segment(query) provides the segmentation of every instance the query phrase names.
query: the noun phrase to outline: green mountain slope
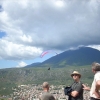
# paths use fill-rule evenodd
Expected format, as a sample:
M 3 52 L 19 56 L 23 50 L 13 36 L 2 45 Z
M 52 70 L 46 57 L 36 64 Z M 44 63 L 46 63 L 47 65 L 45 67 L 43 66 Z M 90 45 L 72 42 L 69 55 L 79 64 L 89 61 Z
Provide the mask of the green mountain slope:
M 100 62 L 100 51 L 92 48 L 86 47 L 82 47 L 76 50 L 69 50 L 62 53 L 47 60 L 42 63 L 43 64 L 53 64 L 51 65 L 55 64 L 53 65 L 58 64 L 59 65 L 60 64 L 64 66 L 69 65 L 74 65 L 78 66 L 89 65 L 93 62 L 96 61 L 96 62 Z
M 70 66 L 69 67 L 57 68 L 51 68 L 49 71 L 47 67 L 39 68 L 41 67 L 35 68 L 22 68 L 12 69 L 8 69 L 0 70 L 0 93 L 1 95 L 5 94 L 6 95 L 11 93 L 12 91 L 13 93 L 12 88 L 14 87 L 21 84 L 41 84 L 45 81 L 47 81 L 51 84 L 53 84 L 58 85 L 56 84 L 70 85 L 72 83 L 72 79 L 70 75 L 74 70 L 78 70 L 82 75 L 82 82 L 86 83 L 91 84 L 91 83 L 93 79 L 93 75 L 91 71 L 89 70 L 91 70 L 91 66 L 82 66 L 78 67 Z
M 95 61 L 96 62 L 100 62 L 100 51 L 92 48 L 86 47 L 82 47 L 76 50 L 69 50 L 55 56 L 50 58 L 50 59 L 47 60 L 42 63 L 38 63 L 34 65 L 34 63 L 30 65 L 25 66 L 28 67 L 48 67 L 46 66 L 51 67 L 55 67 L 53 68 L 57 67 L 61 68 L 59 67 L 75 66 L 80 66 L 89 65 L 93 62 Z
M 40 63 L 32 64 L 24 68 L 16 68 L 4 69 L 0 69 L 0 94 L 2 95 L 6 95 L 12 93 L 12 88 L 18 86 L 16 85 L 25 84 L 41 84 L 45 81 L 47 81 L 52 84 L 63 84 L 70 85 L 72 81 L 72 77 L 71 79 L 70 74 L 73 72 L 71 71 L 78 70 L 82 75 L 82 82 L 85 83 L 91 84 L 91 83 L 93 79 L 93 73 L 91 71 L 91 63 L 95 61 L 100 62 L 100 51 L 96 50 L 97 49 L 87 48 L 79 48 L 81 49 L 73 50 L 66 51 L 51 58 L 42 63 Z M 50 68 L 50 70 L 47 69 Z

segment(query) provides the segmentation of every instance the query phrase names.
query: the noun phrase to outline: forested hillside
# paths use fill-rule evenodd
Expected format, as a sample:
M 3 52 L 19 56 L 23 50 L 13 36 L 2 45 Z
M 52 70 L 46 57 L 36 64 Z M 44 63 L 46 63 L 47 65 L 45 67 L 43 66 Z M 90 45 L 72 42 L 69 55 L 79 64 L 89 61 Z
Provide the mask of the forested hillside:
M 79 66 L 81 67 L 67 66 L 69 67 L 57 68 L 50 68 L 50 70 L 48 70 L 48 67 L 41 68 L 37 67 L 39 68 L 26 68 L 4 69 L 0 70 L 0 94 L 8 94 L 12 92 L 12 87 L 14 87 L 21 84 L 40 84 L 44 82 L 45 81 L 47 81 L 52 84 L 57 85 L 55 84 L 59 85 L 58 84 L 70 85 L 72 82 L 73 81 L 70 75 L 73 71 L 74 70 L 78 70 L 82 75 L 82 81 L 85 83 L 91 84 L 91 83 L 93 79 L 93 75 L 91 71 L 91 66 Z

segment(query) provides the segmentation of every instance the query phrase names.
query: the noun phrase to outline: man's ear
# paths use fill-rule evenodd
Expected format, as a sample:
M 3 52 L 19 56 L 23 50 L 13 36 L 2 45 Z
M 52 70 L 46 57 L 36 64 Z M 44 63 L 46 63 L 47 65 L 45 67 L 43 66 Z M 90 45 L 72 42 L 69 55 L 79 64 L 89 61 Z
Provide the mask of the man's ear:
M 95 69 L 92 68 L 92 72 L 95 73 L 96 73 Z

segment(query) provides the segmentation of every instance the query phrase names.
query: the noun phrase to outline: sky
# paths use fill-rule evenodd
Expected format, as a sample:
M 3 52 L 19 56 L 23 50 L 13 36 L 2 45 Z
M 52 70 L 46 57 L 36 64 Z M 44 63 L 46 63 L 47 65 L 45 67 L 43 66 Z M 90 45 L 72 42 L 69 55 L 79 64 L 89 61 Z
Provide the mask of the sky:
M 0 0 L 0 69 L 5 68 L 22 67 L 35 62 L 42 62 L 47 59 L 51 57 L 56 55 L 55 52 L 59 53 L 67 50 L 71 48 L 75 48 L 81 46 L 87 46 L 95 48 L 99 50 L 100 50 L 100 0 Z M 49 50 L 53 51 L 49 53 L 42 57 L 40 57 L 42 52 L 48 51 Z

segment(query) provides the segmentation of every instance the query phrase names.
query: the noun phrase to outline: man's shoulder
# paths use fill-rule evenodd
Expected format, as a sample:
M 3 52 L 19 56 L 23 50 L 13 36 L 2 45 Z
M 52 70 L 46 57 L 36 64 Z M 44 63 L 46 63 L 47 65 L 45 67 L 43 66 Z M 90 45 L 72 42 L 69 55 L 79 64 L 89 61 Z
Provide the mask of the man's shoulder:
M 71 89 L 76 89 L 74 88 L 80 89 L 81 88 L 82 90 L 83 86 L 82 84 L 84 83 L 80 82 L 76 82 L 74 83 L 73 83 L 71 87 L 73 88 Z
M 48 92 L 45 92 L 40 96 L 45 97 L 45 96 L 49 97 L 54 96 L 52 94 Z
M 100 71 L 99 71 L 93 76 L 96 77 L 100 76 Z
M 78 83 L 77 81 L 77 85 L 82 85 L 83 84 L 80 80 Z
M 44 92 L 41 94 L 52 94 L 49 92 Z
M 78 81 L 80 82 L 78 83 L 82 85 L 84 83 L 82 81 Z
M 81 81 L 79 81 L 76 86 L 78 88 L 82 89 L 83 87 L 82 83 L 83 84 Z
M 100 76 L 100 71 L 99 71 L 95 74 L 99 74 Z

